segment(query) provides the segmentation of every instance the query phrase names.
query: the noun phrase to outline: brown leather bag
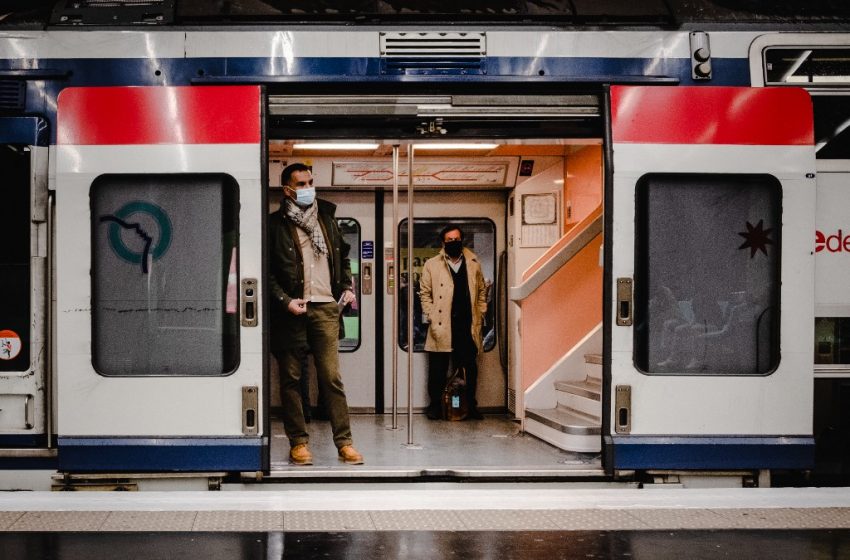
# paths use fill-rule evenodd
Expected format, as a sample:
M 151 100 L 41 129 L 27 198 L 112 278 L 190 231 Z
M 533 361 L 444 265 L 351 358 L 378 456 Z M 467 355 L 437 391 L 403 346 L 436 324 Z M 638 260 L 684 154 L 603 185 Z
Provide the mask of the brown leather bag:
M 468 402 L 466 394 L 466 373 L 464 367 L 458 367 L 449 378 L 443 393 L 443 418 L 450 421 L 457 421 L 464 420 L 468 414 Z

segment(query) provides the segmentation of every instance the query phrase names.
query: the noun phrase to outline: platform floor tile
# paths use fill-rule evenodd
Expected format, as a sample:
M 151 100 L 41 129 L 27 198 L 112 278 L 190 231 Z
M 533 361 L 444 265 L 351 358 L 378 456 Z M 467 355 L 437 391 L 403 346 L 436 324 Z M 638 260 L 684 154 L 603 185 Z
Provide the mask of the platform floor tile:
M 850 528 L 850 508 L 811 508 L 806 510 L 809 518 L 816 524 L 812 527 L 819 528 L 826 528 L 841 529 Z
M 282 531 L 284 527 L 284 513 L 280 511 L 200 511 L 194 519 L 193 531 Z
M 91 511 L 34 511 L 25 513 L 9 526 L 9 531 L 95 531 L 101 528 L 109 515 L 109 512 Z
M 369 513 L 365 511 L 294 511 L 284 513 L 284 530 L 289 531 L 375 531 L 376 527 Z
M 546 510 L 470 510 L 468 511 L 458 511 L 458 516 L 462 519 L 464 527 L 468 530 L 553 530 L 559 528 Z
M 421 510 L 417 511 L 377 511 L 369 512 L 377 530 L 439 530 L 444 531 L 461 530 L 465 528 L 461 512 L 452 511 Z
M 188 511 L 112 511 L 100 529 L 104 531 L 191 531 L 198 512 Z
M 709 529 L 730 528 L 730 520 L 707 509 L 641 509 L 639 510 L 628 510 L 628 513 L 639 520 L 649 528 L 654 529 Z
M 630 512 L 622 510 L 560 510 L 548 512 L 558 529 L 565 530 L 640 530 L 645 529 L 649 527 Z
M 8 530 L 18 519 L 24 515 L 24 512 L 0 512 L 0 530 Z
M 730 521 L 729 527 L 761 529 L 792 529 L 817 527 L 822 529 L 821 521 L 811 508 L 770 508 L 754 509 L 742 508 L 740 509 L 715 509 L 714 512 Z

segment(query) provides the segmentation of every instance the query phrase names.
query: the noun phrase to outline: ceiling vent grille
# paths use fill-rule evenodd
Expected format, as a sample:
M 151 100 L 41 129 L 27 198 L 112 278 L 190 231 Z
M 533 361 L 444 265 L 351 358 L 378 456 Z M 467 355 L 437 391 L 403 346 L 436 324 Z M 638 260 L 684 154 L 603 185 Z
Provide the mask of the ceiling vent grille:
M 380 32 L 380 53 L 382 57 L 449 57 L 453 58 L 462 57 L 486 57 L 486 33 L 432 32 L 396 32 L 392 33 Z

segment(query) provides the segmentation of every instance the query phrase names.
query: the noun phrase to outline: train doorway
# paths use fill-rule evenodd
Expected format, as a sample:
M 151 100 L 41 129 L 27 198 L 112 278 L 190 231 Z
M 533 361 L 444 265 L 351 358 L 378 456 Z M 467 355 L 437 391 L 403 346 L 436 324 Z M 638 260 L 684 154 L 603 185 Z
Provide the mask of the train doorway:
M 603 169 L 598 99 L 587 95 L 530 102 L 527 98 L 521 108 L 505 105 L 497 117 L 484 115 L 448 97 L 443 118 L 397 117 L 438 105 L 419 98 L 365 99 L 270 97 L 269 135 L 269 212 L 278 211 L 281 202 L 280 173 L 288 164 L 303 163 L 311 168 L 319 197 L 337 205 L 336 219 L 349 245 L 358 306 L 344 310 L 345 337 L 340 342 L 340 367 L 351 412 L 354 443 L 365 455 L 367 464 L 355 468 L 338 462 L 310 363 L 305 364 L 308 379 L 302 401 L 308 414 L 314 465 L 307 467 L 288 464 L 289 445 L 278 414 L 280 403 L 276 364 L 269 358 L 271 478 L 593 477 L 602 475 L 599 428 L 595 431 L 596 449 L 571 450 L 525 430 L 524 383 L 519 358 L 520 307 L 509 299 L 509 290 L 522 285 L 524 273 L 560 238 L 601 204 Z M 463 227 L 466 247 L 478 256 L 488 291 L 476 396 L 485 419 L 456 422 L 428 419 L 424 413 L 429 401 L 427 390 L 428 354 L 423 350 L 427 329 L 419 303 L 419 281 L 425 261 L 439 252 L 438 231 L 449 222 Z M 408 362 L 408 297 L 413 284 L 412 356 Z M 413 189 L 412 253 L 408 259 L 409 187 Z M 390 112 L 397 116 L 365 118 L 369 111 Z M 560 122 L 560 136 L 552 122 Z M 434 123 L 435 131 L 422 132 Z

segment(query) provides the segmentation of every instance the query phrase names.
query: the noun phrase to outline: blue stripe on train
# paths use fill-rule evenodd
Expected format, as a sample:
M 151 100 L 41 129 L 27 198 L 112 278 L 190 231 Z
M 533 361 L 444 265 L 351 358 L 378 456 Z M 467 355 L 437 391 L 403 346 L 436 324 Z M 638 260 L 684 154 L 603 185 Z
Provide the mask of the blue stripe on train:
M 382 72 L 382 58 L 309 57 L 292 59 L 274 58 L 99 59 L 39 59 L 38 66 L 60 74 L 68 73 L 68 78 L 27 81 L 26 113 L 44 116 L 50 123 L 51 144 L 55 142 L 55 113 L 58 93 L 66 87 L 103 86 L 188 85 L 198 79 L 240 79 L 245 82 L 260 83 L 284 80 L 288 83 L 304 83 L 338 81 L 350 84 L 359 80 L 391 83 L 409 81 L 410 75 Z M 750 84 L 748 60 L 744 58 L 726 59 L 712 59 L 713 80 L 694 82 L 691 78 L 690 60 L 678 58 L 660 59 L 642 58 L 566 57 L 490 57 L 483 60 L 482 65 L 488 81 L 538 79 L 542 76 L 551 81 L 586 83 L 612 83 L 619 79 L 632 80 L 637 77 L 668 77 L 684 85 L 745 86 Z M 441 82 L 460 83 L 479 80 L 459 72 L 437 73 L 419 70 L 416 77 L 425 82 L 431 77 L 439 77 Z M 0 70 L 21 69 L 34 63 L 30 60 L 0 60 Z
M 620 470 L 645 469 L 721 470 L 728 469 L 808 469 L 814 466 L 815 443 L 813 437 L 798 436 L 782 437 L 661 437 L 639 436 L 613 436 L 612 440 L 613 446 L 614 468 Z
M 262 440 L 257 438 L 89 438 L 59 437 L 59 470 L 98 472 L 108 471 L 145 472 L 208 471 L 256 471 L 262 468 Z

